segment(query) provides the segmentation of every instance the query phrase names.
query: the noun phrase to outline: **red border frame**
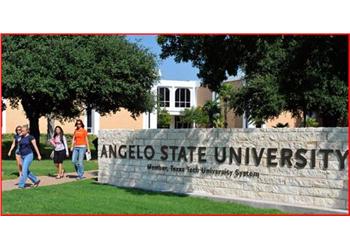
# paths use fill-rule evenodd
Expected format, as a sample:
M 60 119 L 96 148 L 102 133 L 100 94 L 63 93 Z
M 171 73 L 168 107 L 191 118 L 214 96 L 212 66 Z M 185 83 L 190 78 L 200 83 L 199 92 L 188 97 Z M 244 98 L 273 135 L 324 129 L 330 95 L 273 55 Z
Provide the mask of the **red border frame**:
M 350 140 L 349 128 L 350 120 L 349 112 L 350 108 L 350 35 L 349 33 L 0 33 L 0 96 L 2 98 L 2 36 L 11 35 L 51 35 L 55 36 L 62 35 L 68 35 L 75 36 L 79 35 L 88 36 L 92 36 L 131 35 L 189 35 L 231 35 L 254 36 L 258 35 L 265 36 L 283 35 L 308 36 L 313 36 L 317 35 L 322 36 L 327 36 L 331 35 L 338 36 L 348 36 L 348 144 Z M 348 213 L 346 214 L 273 214 L 3 214 L 2 207 L 2 185 L 0 185 L 0 216 L 350 216 L 350 194 L 348 191 Z M 2 170 L 2 146 L 0 149 L 0 170 Z M 2 173 L 0 176 L 0 181 L 2 184 Z M 2 111 L 2 105 L 0 105 L 0 111 Z M 2 132 L 0 136 L 2 142 Z M 2 115 L 0 121 L 2 124 Z M 348 180 L 350 175 L 348 171 Z M 349 167 L 349 161 L 348 163 L 348 169 Z
M 0 96 L 2 100 L 2 34 L 0 34 Z M 0 179 L 1 184 L 0 187 L 0 216 L 2 216 L 2 147 L 0 147 L 0 160 L 1 160 L 0 164 L 0 168 L 1 172 Z M 1 127 L 2 129 L 2 116 L 1 114 L 0 120 Z M 2 143 L 2 132 L 1 130 L 0 139 Z M 0 106 L 1 113 L 2 113 L 2 102 Z
M 350 35 L 350 33 L 220 33 L 222 32 L 214 33 L 190 33 L 192 32 L 186 33 L 166 33 L 168 32 L 160 33 L 117 33 L 107 33 L 109 32 L 103 33 L 58 33 L 54 32 L 40 33 L 30 33 L 22 32 L 24 33 L 18 32 L 20 33 L 0 33 L 4 36 L 9 35 L 53 35 L 82 36 L 99 36 L 97 35 L 104 36 L 125 35 L 125 36 L 138 35 L 174 35 L 179 35 L 188 36 L 193 35 L 197 36 L 214 35 L 222 35 L 257 36 L 274 36 L 278 35 L 293 36 L 291 35 L 298 36 L 317 36 L 315 35 L 324 36 L 333 36 L 331 35 L 338 36 L 342 35 L 346 36 Z

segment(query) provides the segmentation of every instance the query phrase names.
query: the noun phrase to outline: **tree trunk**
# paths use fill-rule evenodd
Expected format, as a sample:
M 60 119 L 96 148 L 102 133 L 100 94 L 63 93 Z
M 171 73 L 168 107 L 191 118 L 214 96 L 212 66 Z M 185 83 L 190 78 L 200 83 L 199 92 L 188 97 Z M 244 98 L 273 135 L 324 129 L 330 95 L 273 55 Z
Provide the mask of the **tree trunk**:
M 227 104 L 225 101 L 225 103 L 224 106 L 225 104 L 224 109 L 224 128 L 227 128 L 228 127 L 227 116 Z
M 47 141 L 48 141 L 52 138 L 54 133 L 55 121 L 52 117 L 52 115 L 47 115 Z
M 303 111 L 303 127 L 306 127 L 306 121 L 307 117 L 306 119 L 307 113 L 305 109 Z
M 37 143 L 38 148 L 40 148 L 40 138 L 39 121 L 39 117 L 34 116 L 30 116 L 28 117 L 29 119 L 30 133 L 35 139 Z

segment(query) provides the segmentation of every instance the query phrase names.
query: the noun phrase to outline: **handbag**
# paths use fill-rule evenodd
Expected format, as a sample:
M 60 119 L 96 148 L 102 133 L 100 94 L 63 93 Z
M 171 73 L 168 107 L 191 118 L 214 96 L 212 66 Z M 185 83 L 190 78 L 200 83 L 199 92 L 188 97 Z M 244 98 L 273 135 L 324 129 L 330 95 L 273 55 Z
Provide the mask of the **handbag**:
M 85 154 L 86 158 L 87 161 L 91 160 L 91 153 L 90 152 L 86 152 Z
M 54 151 L 53 149 L 50 155 L 50 158 L 53 159 L 54 157 Z

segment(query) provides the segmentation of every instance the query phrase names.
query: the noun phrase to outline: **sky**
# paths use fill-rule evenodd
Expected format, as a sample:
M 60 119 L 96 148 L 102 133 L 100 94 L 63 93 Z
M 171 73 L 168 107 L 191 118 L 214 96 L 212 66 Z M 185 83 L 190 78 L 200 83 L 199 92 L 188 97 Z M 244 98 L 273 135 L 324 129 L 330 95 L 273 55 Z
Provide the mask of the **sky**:
M 161 52 L 161 48 L 158 44 L 156 40 L 158 36 L 152 35 L 141 35 L 139 36 L 127 36 L 128 40 L 133 42 L 137 42 L 145 47 L 150 49 L 150 51 L 156 55 L 159 62 L 159 66 L 161 73 L 161 79 L 166 80 L 199 80 L 197 76 L 198 70 L 197 68 L 192 67 L 191 63 L 176 63 L 173 58 L 168 58 L 162 61 L 159 56 Z
M 192 67 L 192 63 L 176 63 L 172 56 L 162 61 L 159 56 L 161 52 L 161 48 L 156 41 L 157 37 L 156 35 L 140 35 L 138 36 L 127 36 L 129 41 L 136 42 L 147 48 L 156 55 L 161 73 L 161 80 L 194 80 L 199 81 L 197 76 L 198 72 L 198 68 Z M 243 78 L 244 76 L 243 72 L 239 70 L 237 76 L 228 76 L 227 80 L 235 80 Z

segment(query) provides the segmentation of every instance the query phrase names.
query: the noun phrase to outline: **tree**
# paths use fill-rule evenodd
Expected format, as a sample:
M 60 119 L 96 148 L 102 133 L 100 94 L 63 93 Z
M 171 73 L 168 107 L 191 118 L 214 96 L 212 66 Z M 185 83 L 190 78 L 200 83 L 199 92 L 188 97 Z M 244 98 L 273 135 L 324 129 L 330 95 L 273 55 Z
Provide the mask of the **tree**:
M 261 123 L 266 119 L 278 115 L 277 111 L 290 111 L 295 116 L 304 116 L 304 122 L 307 113 L 314 112 L 318 114 L 325 126 L 345 125 L 347 121 L 347 36 L 227 36 L 158 36 L 158 42 L 162 48 L 161 58 L 173 56 L 177 62 L 182 61 L 186 62 L 191 61 L 193 65 L 199 69 L 199 76 L 204 84 L 214 91 L 218 91 L 222 83 L 227 77 L 236 75 L 239 68 L 245 73 L 245 85 L 239 91 L 238 95 L 240 102 L 233 100 L 229 103 L 236 104 L 232 107 L 238 115 L 246 108 L 250 107 L 250 110 L 246 110 L 251 119 Z
M 219 105 L 218 100 L 213 100 L 215 101 L 209 100 L 204 104 L 202 108 L 204 112 L 208 115 L 208 126 L 211 127 L 215 127 L 215 123 L 216 123 L 218 119 L 221 119 L 221 109 Z
M 257 77 L 251 80 L 249 84 L 241 87 L 239 91 L 233 90 L 229 98 L 229 105 L 237 115 L 242 115 L 246 112 L 248 116 L 249 121 L 254 123 L 257 127 L 261 127 L 267 119 L 271 119 L 278 116 L 283 110 L 284 104 L 284 98 L 279 92 L 274 83 L 275 81 L 274 77 L 270 75 L 266 75 Z
M 285 51 L 288 56 L 278 72 L 278 84 L 280 87 L 280 92 L 285 96 L 286 102 L 286 110 L 291 111 L 294 115 L 299 116 L 303 115 L 304 127 L 306 124 L 306 114 L 310 112 L 316 112 L 323 126 L 329 126 L 346 125 L 348 100 L 347 95 L 348 89 L 347 78 L 348 80 L 347 71 L 348 64 L 347 55 L 347 37 L 343 36 L 316 36 L 311 39 L 307 37 L 301 36 L 299 37 L 284 38 L 286 46 Z
M 55 130 L 54 132 L 55 126 L 55 120 L 53 119 L 51 114 L 50 114 L 46 116 L 47 120 L 47 141 L 48 141 L 53 137 Z
M 229 101 L 231 97 L 231 96 L 235 96 L 236 90 L 235 86 L 229 83 L 225 83 L 227 84 L 222 84 L 222 85 L 219 90 L 219 94 L 220 100 L 223 105 L 224 109 L 223 111 L 224 115 L 224 127 L 227 128 L 228 126 L 227 117 L 228 111 L 233 108 L 229 107 Z
M 204 127 L 208 128 L 217 127 L 222 127 L 224 126 L 224 122 L 223 118 L 220 113 L 220 107 L 217 101 L 218 100 L 214 101 L 208 101 L 202 106 L 204 107 L 199 107 L 187 109 L 184 110 L 181 117 L 182 121 L 188 123 L 195 123 L 196 127 Z
M 185 123 L 193 124 L 194 122 L 195 127 L 203 128 L 208 127 L 209 122 L 209 118 L 207 113 L 203 111 L 202 107 L 190 107 L 192 108 L 185 109 L 185 110 L 181 112 L 181 118 L 184 123 Z
M 165 109 L 164 108 L 162 109 L 160 108 L 157 113 L 157 127 L 160 128 L 169 128 L 171 123 L 171 116 L 169 112 Z
M 15 108 L 21 103 L 29 121 L 32 135 L 39 141 L 39 118 L 50 114 L 55 119 L 60 121 L 74 118 L 80 115 L 86 107 L 93 108 L 102 115 L 112 112 L 116 112 L 125 107 L 134 118 L 141 113 L 152 110 L 154 103 L 154 99 L 151 93 L 151 87 L 158 78 L 155 56 L 145 49 L 133 43 L 128 42 L 124 36 L 14 36 L 8 35 L 3 37 L 3 96 L 9 100 L 11 106 Z

